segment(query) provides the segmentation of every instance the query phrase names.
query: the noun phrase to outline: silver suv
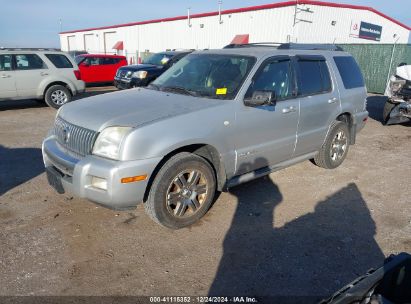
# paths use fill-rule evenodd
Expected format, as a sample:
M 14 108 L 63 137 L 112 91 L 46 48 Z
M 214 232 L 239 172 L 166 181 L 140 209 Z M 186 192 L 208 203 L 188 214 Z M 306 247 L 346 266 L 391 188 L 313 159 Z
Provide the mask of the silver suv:
M 0 101 L 4 100 L 27 99 L 33 98 L 39 100 L 44 100 L 50 107 L 57 108 L 71 101 L 72 96 L 84 92 L 85 85 L 81 78 L 80 72 L 77 65 L 73 59 L 65 53 L 51 49 L 0 49 Z
M 346 157 L 350 145 L 355 143 L 356 135 L 364 126 L 368 116 L 366 109 L 366 90 L 361 72 L 352 56 L 337 49 L 285 44 L 277 47 L 246 45 L 237 48 L 197 51 L 183 58 L 147 87 L 97 96 L 64 106 L 59 110 L 51 134 L 43 141 L 43 156 L 49 183 L 60 193 L 69 192 L 110 208 L 119 209 L 130 208 L 143 201 L 148 215 L 157 222 L 169 228 L 180 228 L 194 223 L 206 213 L 215 198 L 215 193 L 311 158 L 319 166 L 329 169 L 338 167 Z

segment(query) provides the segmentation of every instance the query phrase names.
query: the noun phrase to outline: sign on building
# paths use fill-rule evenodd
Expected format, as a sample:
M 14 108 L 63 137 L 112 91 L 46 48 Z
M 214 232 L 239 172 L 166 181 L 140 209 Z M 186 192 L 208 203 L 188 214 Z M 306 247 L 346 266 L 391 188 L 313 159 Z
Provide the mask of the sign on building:
M 352 20 L 351 25 L 350 36 L 362 39 L 372 40 L 376 41 L 380 41 L 382 32 L 382 26 L 362 21 Z

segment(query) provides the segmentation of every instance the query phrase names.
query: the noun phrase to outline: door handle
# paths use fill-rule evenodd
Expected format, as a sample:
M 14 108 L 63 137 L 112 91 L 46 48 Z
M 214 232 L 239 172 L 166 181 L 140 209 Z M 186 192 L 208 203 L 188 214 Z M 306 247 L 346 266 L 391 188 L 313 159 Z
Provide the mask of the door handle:
M 41 72 L 42 73 L 39 75 L 44 76 L 50 75 L 49 74 L 45 72 Z
M 329 105 L 330 104 L 332 104 L 338 101 L 339 100 L 335 97 L 334 97 L 328 100 Z
M 10 78 L 11 76 L 12 75 L 7 75 L 3 74 L 2 76 L 1 74 L 1 78 Z
M 293 106 L 289 106 L 291 107 L 284 108 L 282 109 L 282 113 L 284 114 L 294 112 L 296 112 L 296 108 Z

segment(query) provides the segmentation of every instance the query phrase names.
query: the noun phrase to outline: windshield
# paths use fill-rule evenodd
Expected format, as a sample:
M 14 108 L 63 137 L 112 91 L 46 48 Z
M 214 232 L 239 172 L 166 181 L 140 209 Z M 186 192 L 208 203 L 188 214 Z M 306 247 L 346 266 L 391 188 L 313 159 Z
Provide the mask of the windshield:
M 238 91 L 242 83 L 245 79 L 256 60 L 254 57 L 233 55 L 205 54 L 190 54 L 182 59 L 153 82 L 150 88 L 184 94 L 219 99 L 233 99 Z
M 76 55 L 75 60 L 78 66 L 82 61 L 83 61 L 85 57 L 83 56 L 77 56 Z
M 159 66 L 167 64 L 168 62 L 173 56 L 171 55 L 159 53 L 147 57 L 149 58 L 143 60 L 143 64 L 148 64 L 155 65 Z

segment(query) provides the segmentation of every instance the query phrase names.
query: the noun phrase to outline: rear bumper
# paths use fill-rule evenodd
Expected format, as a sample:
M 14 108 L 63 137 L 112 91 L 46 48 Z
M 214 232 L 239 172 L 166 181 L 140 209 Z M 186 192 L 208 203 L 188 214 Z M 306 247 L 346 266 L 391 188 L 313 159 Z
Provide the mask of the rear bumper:
M 68 192 L 78 197 L 84 198 L 112 209 L 128 209 L 134 207 L 143 201 L 149 178 L 160 160 L 159 158 L 131 161 L 115 161 L 92 155 L 79 159 L 68 154 L 57 142 L 53 137 L 49 137 L 42 144 L 43 160 L 49 174 L 54 171 L 54 183 L 49 177 L 49 183 L 60 193 Z M 121 183 L 121 178 L 147 174 L 147 180 L 127 184 Z M 93 177 L 97 177 L 106 181 L 107 185 L 106 190 L 95 187 L 92 182 Z M 57 183 L 63 188 L 59 190 L 55 183 Z
M 354 116 L 354 122 L 355 130 L 357 133 L 361 131 L 364 128 L 369 116 L 369 112 L 367 111 L 361 111 L 363 112 L 356 113 L 352 116 Z
M 85 82 L 80 80 L 75 83 L 75 90 L 73 90 L 73 95 L 80 94 L 85 92 Z

